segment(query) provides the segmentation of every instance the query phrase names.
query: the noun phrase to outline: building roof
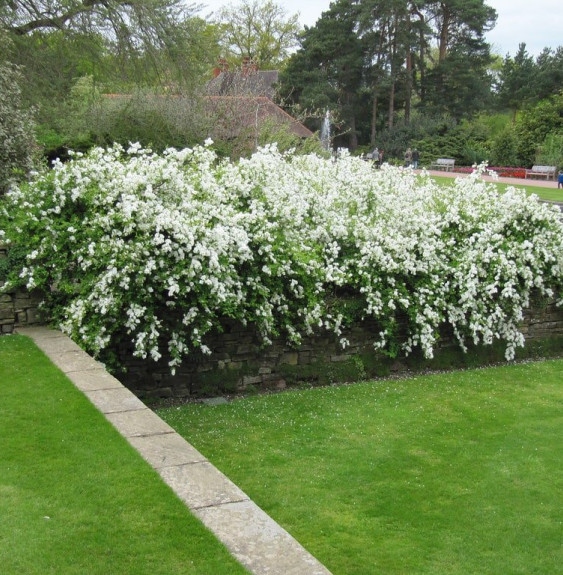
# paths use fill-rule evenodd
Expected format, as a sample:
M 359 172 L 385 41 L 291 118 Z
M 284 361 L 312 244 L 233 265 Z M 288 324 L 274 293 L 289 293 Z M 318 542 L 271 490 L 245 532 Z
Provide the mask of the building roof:
M 252 68 L 243 68 L 243 70 L 233 71 L 221 71 L 207 83 L 207 93 L 211 96 L 263 96 L 273 100 L 275 93 L 275 84 L 278 82 L 279 74 L 278 70 L 259 70 Z
M 314 135 L 311 131 L 265 96 L 247 96 L 208 96 L 205 100 L 205 106 L 207 110 L 216 120 L 215 129 L 220 137 L 236 137 L 243 129 L 252 128 L 260 128 L 267 120 L 271 120 L 280 125 L 286 125 L 293 134 L 304 139 Z

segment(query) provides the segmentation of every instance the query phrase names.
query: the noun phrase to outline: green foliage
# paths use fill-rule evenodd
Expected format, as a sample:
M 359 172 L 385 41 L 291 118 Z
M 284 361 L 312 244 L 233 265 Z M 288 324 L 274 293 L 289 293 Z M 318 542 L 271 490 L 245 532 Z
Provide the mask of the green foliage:
M 498 89 L 496 97 L 500 106 L 513 112 L 514 118 L 518 111 L 537 98 L 538 90 L 538 72 L 537 67 L 532 57 L 527 53 L 525 44 L 521 42 L 517 53 L 513 58 L 507 55 L 503 62 L 498 79 Z
M 353 151 L 357 146 L 356 118 L 358 114 L 357 100 L 359 91 L 362 85 L 362 70 L 365 45 L 355 32 L 358 8 L 348 0 L 331 3 L 330 9 L 322 15 L 314 27 L 306 29 L 301 38 L 301 49 L 292 57 L 280 76 L 280 93 L 291 104 L 299 103 L 301 108 L 311 110 L 330 110 L 333 116 L 340 119 L 338 126 L 333 126 L 341 135 L 338 145 L 348 145 Z M 314 131 L 320 129 L 323 114 L 309 124 Z
M 159 148 L 174 144 L 161 142 L 169 126 L 159 125 L 158 119 L 146 117 L 138 122 L 149 126 L 134 126 L 129 137 L 123 126 L 114 126 L 106 111 L 86 100 L 102 93 L 132 93 L 150 86 L 150 92 L 195 93 L 204 82 L 219 54 L 216 29 L 194 15 L 199 7 L 176 0 L 140 0 L 133 3 L 117 0 L 109 3 L 98 0 L 84 2 L 80 0 L 56 1 L 37 0 L 30 11 L 26 2 L 18 0 L 7 4 L 1 12 L 0 17 L 15 45 L 9 54 L 10 60 L 26 71 L 21 77 L 22 98 L 25 103 L 34 107 L 39 126 L 38 139 L 48 158 L 65 157 L 68 149 L 84 150 L 99 142 L 112 142 L 112 129 L 116 127 L 121 141 L 140 132 L 143 140 L 153 140 Z M 145 111 L 136 110 L 133 116 L 151 115 Z M 193 129 L 183 140 L 193 142 Z M 64 26 L 55 25 L 59 17 L 64 19 Z M 172 130 L 174 138 L 178 139 L 177 130 Z
M 302 138 L 292 133 L 289 124 L 281 124 L 274 120 L 267 119 L 260 127 L 259 141 L 259 145 L 263 147 L 269 144 L 276 144 L 277 149 L 282 152 L 292 151 L 297 154 L 304 154 L 317 153 L 322 155 L 324 151 L 321 144 L 320 139 L 316 137 Z
M 64 125 L 66 146 L 75 150 L 85 150 L 95 145 L 108 145 L 119 143 L 125 146 L 130 142 L 138 142 L 157 151 L 161 151 L 169 147 L 183 148 L 204 140 L 210 127 L 210 120 L 202 109 L 202 104 L 197 96 L 169 95 L 155 90 L 139 90 L 130 95 L 101 95 L 93 85 L 88 86 L 91 80 L 82 77 L 73 89 L 69 103 L 69 114 Z
M 518 143 L 518 157 L 520 162 L 524 165 L 528 167 L 534 164 L 544 142 L 549 134 L 554 134 L 557 136 L 563 133 L 563 92 L 552 97 L 524 110 L 519 117 L 515 125 L 515 131 Z
M 276 69 L 287 59 L 291 51 L 295 47 L 300 26 L 298 22 L 298 14 L 288 16 L 282 5 L 270 0 L 242 0 L 236 5 L 230 5 L 221 9 L 218 14 L 218 20 L 219 42 L 228 61 L 239 66 L 246 57 L 263 69 Z
M 536 157 L 536 163 L 542 165 L 556 166 L 557 169 L 563 169 L 563 130 L 559 133 L 549 133 L 542 144 Z
M 79 575 L 135 574 L 140 575 L 242 575 L 248 573 L 173 493 L 153 470 L 60 370 L 56 368 L 28 337 L 0 335 L 0 470 L 2 495 L 0 501 L 0 561 L 3 574 L 45 575 L 50 574 Z
M 517 152 L 518 144 L 515 132 L 512 126 L 508 126 L 504 131 L 497 135 L 493 140 L 491 146 L 491 153 L 490 164 L 496 166 L 518 166 L 519 164 Z
M 22 75 L 19 69 L 0 58 L 0 195 L 4 193 L 13 182 L 24 180 L 34 165 L 34 161 L 37 151 L 33 131 L 33 120 L 31 111 L 24 106 L 21 95 L 20 83 Z M 9 42 L 0 28 L 0 52 L 4 55 L 9 48 Z
M 472 48 L 461 47 L 449 52 L 446 58 L 428 71 L 425 77 L 425 97 L 421 103 L 421 108 L 432 113 L 448 114 L 459 120 L 473 117 L 486 108 L 489 103 L 491 91 L 491 79 L 486 73 L 490 60 L 488 49 L 483 47 L 478 51 Z

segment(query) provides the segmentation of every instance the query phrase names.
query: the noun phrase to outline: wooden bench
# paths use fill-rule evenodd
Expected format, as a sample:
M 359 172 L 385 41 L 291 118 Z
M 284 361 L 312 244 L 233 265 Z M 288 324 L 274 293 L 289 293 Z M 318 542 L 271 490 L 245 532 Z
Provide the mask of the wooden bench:
M 443 170 L 448 171 L 453 171 L 455 164 L 455 159 L 440 158 L 431 164 L 431 168 Z
M 556 166 L 551 166 L 535 165 L 530 169 L 525 169 L 525 178 L 545 178 L 546 180 L 551 179 L 555 180 Z

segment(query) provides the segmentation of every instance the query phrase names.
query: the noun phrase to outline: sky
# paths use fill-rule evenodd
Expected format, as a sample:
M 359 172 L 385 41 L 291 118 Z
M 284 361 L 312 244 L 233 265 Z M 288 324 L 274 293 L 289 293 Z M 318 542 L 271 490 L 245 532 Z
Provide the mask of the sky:
M 508 54 L 515 56 L 520 43 L 525 43 L 529 55 L 536 56 L 546 47 L 556 48 L 563 45 L 563 3 L 559 0 L 486 0 L 486 3 L 497 10 L 497 23 L 494 29 L 486 35 L 488 42 L 492 44 L 493 52 L 504 57 Z M 283 6 L 289 15 L 299 13 L 301 25 L 313 26 L 323 11 L 329 8 L 330 0 L 275 0 L 277 4 Z M 200 16 L 205 16 L 225 5 L 238 5 L 238 0 L 200 0 L 204 8 L 200 11 Z

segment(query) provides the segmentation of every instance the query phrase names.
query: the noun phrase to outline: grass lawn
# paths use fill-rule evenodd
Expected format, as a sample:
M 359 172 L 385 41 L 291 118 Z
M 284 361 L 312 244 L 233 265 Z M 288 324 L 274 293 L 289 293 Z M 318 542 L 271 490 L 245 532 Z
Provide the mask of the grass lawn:
M 549 361 L 314 389 L 242 398 L 225 405 L 208 406 L 196 404 L 160 409 L 158 413 L 210 459 L 336 575 L 451 574 L 562 574 L 563 550 L 563 359 Z
M 108 575 L 241 574 L 246 572 L 188 510 L 158 476 L 58 369 L 51 364 L 29 339 L 22 336 L 2 336 L 0 341 L 0 572 L 4 575 Z
M 541 199 L 549 201 L 563 202 L 563 189 L 557 189 L 557 182 L 553 182 L 553 188 L 549 188 L 525 184 L 525 186 L 516 184 L 496 183 L 497 188 L 501 191 L 504 191 L 509 185 L 520 189 L 524 189 L 530 194 L 536 194 Z M 449 185 L 452 181 L 452 177 L 442 176 L 432 176 L 433 179 L 439 183 L 445 185 Z M 459 174 L 460 178 L 464 176 L 463 174 Z

